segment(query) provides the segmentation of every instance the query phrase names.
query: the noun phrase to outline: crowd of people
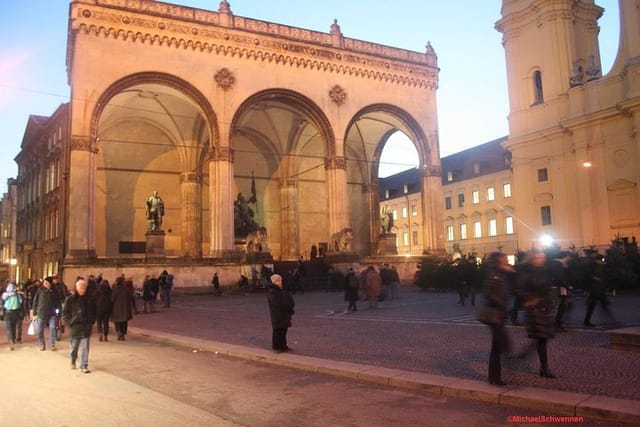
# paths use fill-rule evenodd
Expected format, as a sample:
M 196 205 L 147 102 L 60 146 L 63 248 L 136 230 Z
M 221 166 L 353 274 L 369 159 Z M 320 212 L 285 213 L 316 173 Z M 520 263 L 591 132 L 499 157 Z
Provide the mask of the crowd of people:
M 478 312 L 479 320 L 490 327 L 492 336 L 488 375 L 489 384 L 505 385 L 501 377 L 501 355 L 509 353 L 512 358 L 524 358 L 535 350 L 539 360 L 539 376 L 547 378 L 556 378 L 549 368 L 547 349 L 548 340 L 554 337 L 556 332 L 565 332 L 564 319 L 570 302 L 569 298 L 572 287 L 568 271 L 569 253 L 560 251 L 549 263 L 545 251 L 533 250 L 525 254 L 515 266 L 510 265 L 505 254 L 498 252 L 490 254 L 484 262 L 485 275 L 482 284 L 484 303 Z M 601 256 L 594 252 L 589 254 L 588 270 L 581 285 L 589 291 L 588 304 L 583 323 L 585 327 L 592 327 L 591 318 L 595 305 L 599 303 L 610 320 L 616 322 L 610 310 L 603 278 L 603 264 Z M 527 346 L 517 352 L 511 352 L 511 341 L 505 328 L 506 321 L 510 318 L 513 324 L 518 325 L 517 317 L 520 310 L 524 311 L 527 334 L 531 340 Z
M 29 280 L 18 285 L 13 281 L 6 281 L 2 294 L 2 305 L 6 326 L 7 337 L 10 351 L 14 350 L 16 345 L 22 344 L 24 324 L 28 323 L 28 333 L 37 337 L 40 350 L 57 351 L 56 343 L 61 340 L 66 330 L 69 330 L 71 367 L 76 370 L 78 356 L 80 356 L 80 370 L 84 373 L 90 373 L 88 366 L 89 340 L 95 323 L 100 342 L 108 342 L 112 322 L 118 341 L 125 341 L 128 330 L 128 323 L 138 311 L 133 280 L 122 275 L 118 277 L 111 283 L 100 275 L 84 277 L 78 276 L 71 291 L 67 286 L 56 274 L 42 279 Z M 159 276 L 151 275 L 145 277 L 142 292 L 145 313 L 151 313 L 158 297 L 168 309 L 171 304 L 171 290 L 173 286 L 173 275 L 164 270 Z M 45 338 L 46 328 L 49 332 Z

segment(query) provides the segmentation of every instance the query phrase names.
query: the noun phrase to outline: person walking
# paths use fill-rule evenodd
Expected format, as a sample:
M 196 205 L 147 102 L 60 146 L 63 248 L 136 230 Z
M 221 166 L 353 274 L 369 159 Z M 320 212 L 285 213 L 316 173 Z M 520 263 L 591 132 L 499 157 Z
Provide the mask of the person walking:
M 277 352 L 282 352 L 291 351 L 287 344 L 287 339 L 286 337 L 288 329 L 291 325 L 291 316 L 295 313 L 294 309 L 295 303 L 291 293 L 283 289 L 283 284 L 282 277 L 278 274 L 273 274 L 271 278 L 272 287 L 271 285 L 268 295 L 268 302 L 272 327 L 272 349 Z
M 16 331 L 18 324 L 19 314 L 22 308 L 24 301 L 24 297 L 17 290 L 15 283 L 9 282 L 7 285 L 5 290 L 2 294 L 2 302 L 5 313 L 4 317 L 5 321 L 5 325 L 9 347 L 9 350 L 13 350 L 17 342 Z
M 143 313 L 153 313 L 153 306 L 154 296 L 152 287 L 152 283 L 149 275 L 146 275 L 143 284 L 142 298 L 143 300 Z
M 589 265 L 588 279 L 589 283 L 588 287 L 589 293 L 587 300 L 587 307 L 583 324 L 586 327 L 590 328 L 596 326 L 590 322 L 596 305 L 599 303 L 604 313 L 611 322 L 615 323 L 616 320 L 609 308 L 610 303 L 607 294 L 606 286 L 603 275 L 604 264 L 601 256 L 595 251 L 588 253 Z
M 99 335 L 99 341 L 107 342 L 109 333 L 109 325 L 112 309 L 112 303 L 111 301 L 112 291 L 109 281 L 102 279 L 97 289 L 96 313 L 97 331 Z
M 214 272 L 214 274 L 212 278 L 211 283 L 213 287 L 214 291 L 214 295 L 218 296 L 221 295 L 219 278 L 217 272 Z
M 44 334 L 45 325 L 49 327 L 49 343 L 51 351 L 56 351 L 56 318 L 62 308 L 61 294 L 52 287 L 52 278 L 46 277 L 34 297 L 30 313 L 31 320 L 37 319 L 37 329 L 38 341 L 42 352 L 46 349 Z
M 174 278 L 173 274 L 168 273 L 167 270 L 164 270 L 161 275 L 159 281 L 162 295 L 162 299 L 165 308 L 170 308 L 171 302 L 171 295 L 173 284 Z
M 119 277 L 116 281 L 115 287 L 113 289 L 111 299 L 113 305 L 111 319 L 115 326 L 119 341 L 124 341 L 128 328 L 128 321 L 133 318 L 132 311 L 132 301 L 134 297 L 132 293 L 125 284 L 125 280 L 123 277 Z
M 551 282 L 545 264 L 546 254 L 541 251 L 531 251 L 519 276 L 520 288 L 523 293 L 523 306 L 525 310 L 528 337 L 534 340 L 519 354 L 519 358 L 525 358 L 535 345 L 540 363 L 539 373 L 541 377 L 550 378 L 556 378 L 549 369 L 547 347 L 548 339 L 554 338 L 554 320 L 552 291 Z
M 487 270 L 486 277 L 482 284 L 482 289 L 485 301 L 479 312 L 479 320 L 489 326 L 492 336 L 488 372 L 488 380 L 490 384 L 505 386 L 501 376 L 501 354 L 509 352 L 510 342 L 504 326 L 508 311 L 508 304 L 511 287 L 513 269 L 508 263 L 506 254 L 499 252 L 493 252 L 487 258 L 484 265 Z
M 78 356 L 78 351 L 80 348 L 80 371 L 87 374 L 91 372 L 88 367 L 89 360 L 90 338 L 93 324 L 96 320 L 96 302 L 94 293 L 87 292 L 88 284 L 84 279 L 80 279 L 75 284 L 75 292 L 66 299 L 62 311 L 62 322 L 69 327 L 70 345 L 71 369 L 76 369 L 76 363 Z
M 18 316 L 17 320 L 16 329 L 15 339 L 17 344 L 21 344 L 22 342 L 23 327 L 24 319 L 28 317 L 28 313 L 29 307 L 28 300 L 24 284 L 17 285 L 17 290 L 18 294 L 22 296 L 22 303 L 20 308 L 18 311 Z
M 379 273 L 375 269 L 373 265 L 368 266 L 365 278 L 366 282 L 366 291 L 370 309 L 377 309 L 379 299 L 381 294 L 382 288 L 382 280 Z
M 569 303 L 570 279 L 569 277 L 568 264 L 570 257 L 568 252 L 560 252 L 552 263 L 550 271 L 553 285 L 556 289 L 558 300 L 557 310 L 555 320 L 555 327 L 557 332 L 567 332 L 563 325 L 564 319 Z
M 345 283 L 345 298 L 349 303 L 347 311 L 357 311 L 356 303 L 359 298 L 359 281 L 355 274 L 353 268 L 349 268 L 346 278 Z
M 390 295 L 390 299 L 392 300 L 399 299 L 400 280 L 399 275 L 395 266 L 391 266 L 391 272 Z

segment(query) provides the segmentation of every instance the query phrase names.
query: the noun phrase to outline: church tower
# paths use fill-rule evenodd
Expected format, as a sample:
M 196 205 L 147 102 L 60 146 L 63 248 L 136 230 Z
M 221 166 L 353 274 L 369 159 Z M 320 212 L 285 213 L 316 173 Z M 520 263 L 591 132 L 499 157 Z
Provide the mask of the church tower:
M 537 245 L 542 236 L 549 235 L 562 247 L 606 247 L 617 237 L 630 238 L 640 235 L 639 178 L 638 164 L 640 143 L 638 132 L 640 104 L 638 78 L 640 39 L 639 20 L 640 0 L 620 0 L 621 34 L 618 57 L 612 71 L 603 77 L 598 42 L 598 20 L 605 10 L 590 0 L 502 0 L 502 17 L 496 24 L 496 29 L 503 34 L 510 106 L 509 122 L 510 134 L 504 146 L 511 151 L 520 249 L 525 250 Z

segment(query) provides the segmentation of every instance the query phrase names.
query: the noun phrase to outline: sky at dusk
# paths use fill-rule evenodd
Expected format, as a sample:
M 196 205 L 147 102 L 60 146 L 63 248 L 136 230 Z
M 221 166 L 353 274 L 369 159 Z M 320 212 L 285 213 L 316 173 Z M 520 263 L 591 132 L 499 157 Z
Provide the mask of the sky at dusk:
M 493 28 L 500 15 L 501 2 L 497 0 L 464 0 L 456 2 L 437 0 L 400 0 L 393 2 L 374 0 L 331 0 L 302 2 L 295 0 L 229 0 L 233 14 L 327 33 L 336 18 L 344 36 L 424 53 L 427 42 L 431 42 L 438 56 L 439 75 L 438 116 L 441 157 L 508 135 L 508 102 L 504 53 L 501 43 L 501 35 Z M 0 19 L 0 150 L 0 192 L 6 192 L 6 179 L 18 176 L 17 166 L 13 159 L 19 152 L 29 114 L 50 116 L 59 105 L 69 100 L 65 60 L 69 2 L 65 0 L 10 0 L 3 3 Z M 597 4 L 605 8 L 604 16 L 600 20 L 600 47 L 604 74 L 610 69 L 617 51 L 619 27 L 617 0 L 596 0 Z M 413 148 L 399 137 L 399 143 L 389 142 L 382 159 L 387 165 L 381 168 L 381 176 L 412 167 Z M 218 10 L 219 0 L 175 0 L 170 3 L 210 10 Z

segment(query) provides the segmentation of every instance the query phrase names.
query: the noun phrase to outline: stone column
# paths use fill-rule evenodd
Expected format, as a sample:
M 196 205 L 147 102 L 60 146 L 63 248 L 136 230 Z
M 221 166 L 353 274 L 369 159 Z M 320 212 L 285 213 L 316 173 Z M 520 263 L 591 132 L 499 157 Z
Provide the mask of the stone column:
M 67 179 L 68 199 L 69 206 L 67 215 L 68 219 L 66 226 L 68 238 L 66 258 L 96 258 L 95 243 L 95 177 L 97 148 L 94 140 L 88 136 L 74 136 L 70 137 L 69 171 Z
M 186 172 L 181 174 L 181 224 L 182 250 L 183 256 L 190 257 L 201 257 L 200 228 L 201 221 L 200 192 L 200 185 L 195 172 Z
M 346 171 L 346 161 L 344 157 L 340 156 L 334 156 L 326 159 L 325 167 L 327 179 L 328 195 L 328 213 L 329 237 L 339 232 L 345 228 L 350 228 L 349 219 Z
M 423 249 L 434 251 L 445 251 L 443 226 L 444 228 L 443 197 L 441 183 L 441 165 L 425 164 L 422 170 L 421 179 L 422 207 L 422 213 Z
M 280 206 L 287 207 L 281 210 L 280 220 L 281 228 L 281 245 L 280 252 L 283 259 L 297 259 L 299 251 L 298 220 L 298 191 L 295 179 L 286 179 L 281 181 L 280 188 Z
M 211 159 L 209 163 L 210 189 L 211 234 L 210 249 L 210 257 L 222 257 L 227 253 L 232 251 L 234 247 L 234 226 L 233 203 L 234 199 L 232 194 L 233 182 L 233 151 L 228 147 L 215 147 L 211 154 Z

